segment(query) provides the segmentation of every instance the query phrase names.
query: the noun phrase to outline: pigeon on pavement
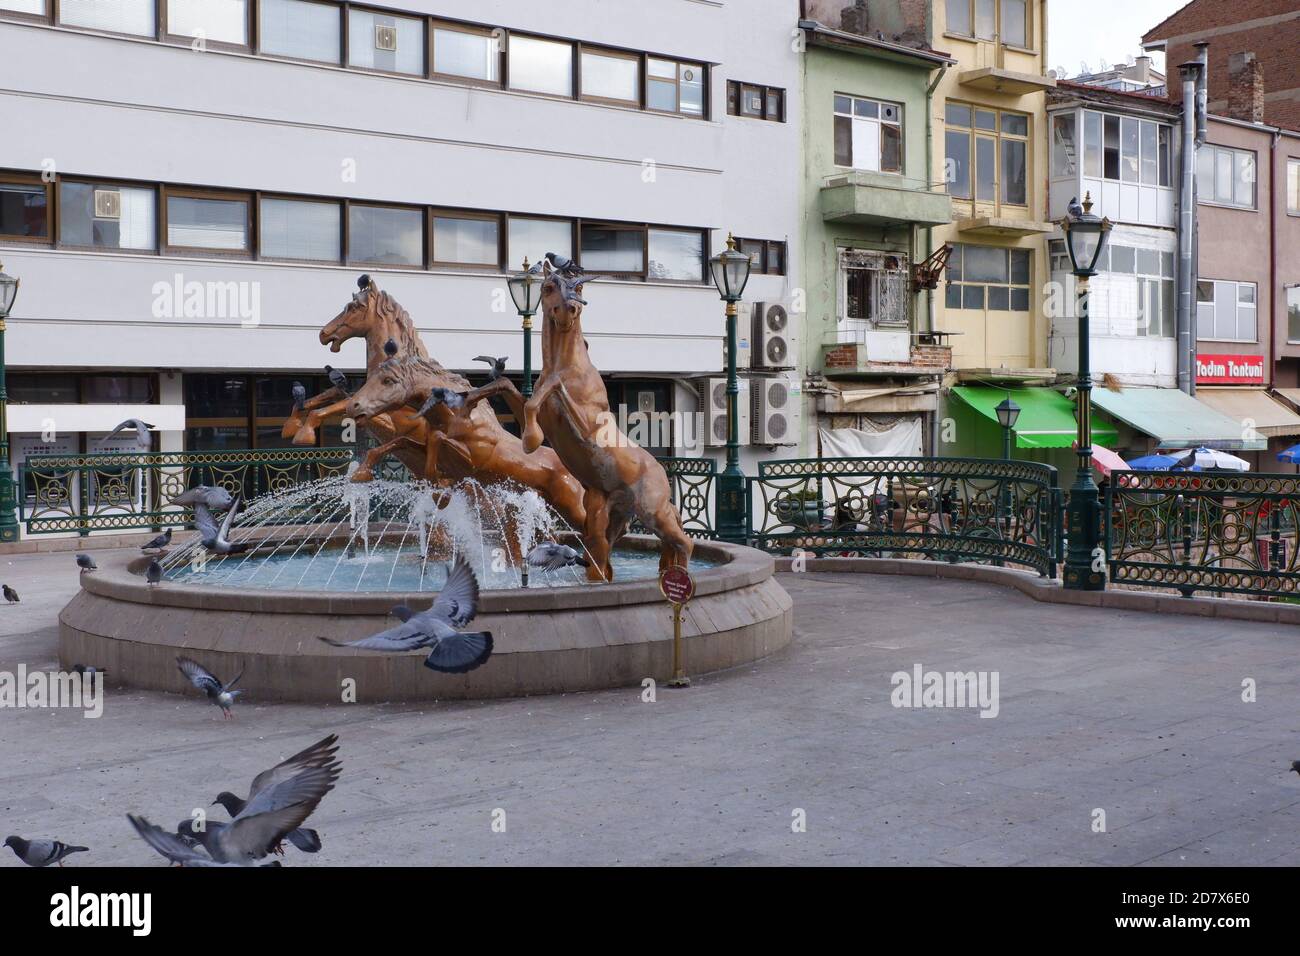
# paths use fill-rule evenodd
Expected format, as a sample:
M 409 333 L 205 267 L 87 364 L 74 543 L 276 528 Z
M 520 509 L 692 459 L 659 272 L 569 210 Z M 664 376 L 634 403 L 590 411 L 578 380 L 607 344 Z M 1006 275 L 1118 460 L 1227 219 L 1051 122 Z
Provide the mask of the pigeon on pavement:
M 243 670 L 232 680 L 223 685 L 213 674 L 188 657 L 177 657 L 178 666 L 184 676 L 198 689 L 202 690 L 213 704 L 221 708 L 224 719 L 234 719 L 231 709 L 236 697 L 243 692 L 232 689 L 242 676 Z
M 76 563 L 82 572 L 98 570 L 97 565 L 94 561 L 88 554 L 78 553 L 76 556 Z
M 11 604 L 20 603 L 20 599 L 18 594 L 14 588 L 7 584 L 3 584 L 0 588 L 6 601 Z
M 1291 765 L 1291 770 L 1299 775 L 1300 775 L 1300 760 L 1294 760 Z
M 171 862 L 182 866 L 205 867 L 238 866 L 280 866 L 279 861 L 259 862 L 255 860 L 237 861 L 218 861 L 199 847 L 197 840 L 182 833 L 171 833 L 151 823 L 144 817 L 128 814 L 127 819 L 139 835 L 157 852 Z M 194 840 L 192 845 L 188 840 Z
M 526 560 L 529 565 L 547 571 L 554 571 L 566 567 L 577 565 L 589 567 L 590 563 L 586 556 L 577 550 L 569 546 L 554 542 L 547 542 L 538 545 L 527 554 Z
M 87 847 L 69 845 L 57 840 L 28 840 L 12 834 L 5 841 L 5 846 L 10 847 L 17 857 L 29 866 L 40 868 L 57 862 L 61 868 L 63 859 L 72 853 L 89 851 Z
M 496 381 L 504 375 L 508 357 L 503 357 L 493 358 L 489 356 L 477 356 L 473 361 L 483 362 L 487 363 L 491 368 L 489 375 L 489 381 Z
M 158 585 L 163 579 L 163 571 L 162 564 L 155 558 L 151 560 L 147 567 L 145 576 L 146 580 L 149 585 Z
M 160 551 L 166 548 L 170 544 L 174 530 L 169 528 L 163 533 L 157 536 L 141 547 L 141 551 L 153 550 Z
M 427 611 L 413 614 L 400 624 L 370 637 L 350 642 L 340 642 L 324 637 L 319 639 L 335 646 L 379 651 L 400 652 L 430 648 L 424 665 L 433 670 L 445 673 L 465 673 L 482 665 L 492 654 L 493 640 L 490 632 L 462 632 L 455 629 L 467 625 L 477 614 L 479 595 L 478 583 L 473 571 L 462 555 L 458 557 L 432 607 Z

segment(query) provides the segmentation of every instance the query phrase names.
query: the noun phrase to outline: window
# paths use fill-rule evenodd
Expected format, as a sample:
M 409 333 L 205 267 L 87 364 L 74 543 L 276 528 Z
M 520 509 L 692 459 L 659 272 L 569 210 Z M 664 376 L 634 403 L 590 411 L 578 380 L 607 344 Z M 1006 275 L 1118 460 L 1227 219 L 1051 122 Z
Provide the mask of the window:
M 1300 286 L 1291 286 L 1286 289 L 1286 295 L 1288 330 L 1288 343 L 1300 343 Z
M 785 91 L 778 88 L 728 81 L 728 114 L 737 115 L 779 122 L 785 122 Z
M 705 245 L 704 233 L 697 230 L 677 230 L 659 229 L 651 227 L 648 231 L 648 259 L 647 274 L 650 279 L 700 282 L 704 281 Z
M 579 261 L 587 272 L 640 274 L 645 272 L 645 237 L 643 228 L 633 226 L 582 223 L 581 228 Z
M 1028 20 L 1027 0 L 1001 0 L 1000 9 L 1000 34 L 1003 44 L 1026 49 L 1029 45 L 1027 28 Z
M 1097 270 L 1106 277 L 1094 289 L 1093 308 L 1089 318 L 1093 328 L 1105 335 L 1173 338 L 1176 306 L 1173 253 L 1151 249 L 1112 244 L 1104 251 Z M 1052 240 L 1049 246 L 1053 272 L 1067 272 L 1071 269 L 1063 240 Z M 1099 329 L 1099 322 L 1108 324 Z
M 200 37 L 206 42 L 218 43 L 244 47 L 248 46 L 248 11 L 247 0 L 166 0 L 166 34 L 190 41 Z
M 633 54 L 589 49 L 583 49 L 580 60 L 581 76 L 580 90 L 582 99 L 598 101 L 609 101 L 617 103 L 639 105 L 641 93 L 640 58 Z
M 1023 114 L 973 107 L 966 104 L 948 103 L 945 112 L 946 122 L 947 176 L 949 194 L 955 198 L 968 199 L 973 198 L 980 202 L 993 202 L 1021 206 L 1027 205 L 1029 117 Z
M 902 105 L 837 93 L 834 97 L 834 145 L 836 165 L 869 171 L 898 173 L 902 171 Z
M 22 14 L 28 14 L 41 17 L 47 16 L 46 0 L 0 0 L 0 11 L 11 11 Z
M 1028 0 L 946 0 L 947 17 L 946 32 L 955 35 L 987 40 L 998 38 L 1006 45 L 1026 49 L 1030 47 L 1029 12 Z
M 498 86 L 501 81 L 501 51 L 498 39 L 488 30 L 442 24 L 435 24 L 432 31 L 432 73 L 436 76 L 449 76 Z
M 152 188 L 100 183 L 69 182 L 60 181 L 59 198 L 59 245 L 117 249 L 152 250 L 156 249 L 156 191 Z
M 50 187 L 37 176 L 0 180 L 0 237 L 7 239 L 30 240 L 48 240 L 50 236 L 49 212 L 51 204 Z
M 259 0 L 260 22 L 259 47 L 261 52 L 298 59 L 337 64 L 341 62 L 341 8 L 335 5 L 301 0 Z
M 400 266 L 422 266 L 424 262 L 424 212 L 420 209 L 369 205 L 350 203 L 348 213 L 348 259 L 352 262 Z
M 510 216 L 508 226 L 508 265 L 511 270 L 518 269 L 526 257 L 530 263 L 536 264 L 549 252 L 569 258 L 573 258 L 573 228 L 570 220 L 542 219 Z
M 76 26 L 109 32 L 151 37 L 156 36 L 155 13 L 155 0 L 62 0 L 59 4 L 59 22 L 65 25 Z
M 364 69 L 418 76 L 424 75 L 424 24 L 422 20 L 350 7 L 348 17 L 348 65 Z
M 908 294 L 910 275 L 906 256 L 883 252 L 842 249 L 840 253 L 839 286 L 839 320 L 838 339 L 842 342 L 855 342 L 863 330 L 877 327 L 905 329 L 909 326 Z
M 1053 115 L 1052 124 L 1052 165 L 1051 174 L 1052 178 L 1070 178 L 1075 176 L 1077 171 L 1076 130 L 1076 115 L 1071 113 Z
M 1200 280 L 1197 284 L 1197 339 L 1249 342 L 1257 341 L 1257 328 L 1256 287 L 1254 283 L 1214 280 Z
M 751 275 L 765 274 L 776 275 L 785 275 L 786 257 L 786 242 L 780 241 L 749 239 L 736 239 L 738 250 L 750 256 L 752 262 Z
M 1085 158 L 1084 176 L 1128 183 L 1167 187 L 1171 185 L 1172 154 L 1172 130 L 1170 126 L 1136 118 L 1101 114 L 1091 111 L 1084 111 Z
M 646 96 L 648 109 L 699 117 L 704 115 L 704 84 L 705 70 L 704 65 L 647 57 L 647 83 Z
M 1287 167 L 1287 209 L 1290 214 L 1300 215 L 1300 160 L 1289 160 Z
M 249 240 L 250 200 L 245 195 L 195 192 L 168 189 L 166 201 L 166 245 L 171 248 L 227 252 L 249 252 Z
M 81 377 L 81 404 L 152 404 L 155 400 L 153 376 L 145 374 L 132 375 L 86 375 Z
M 947 308 L 998 311 L 1028 312 L 1030 308 L 1030 286 L 1031 268 L 1030 251 L 1026 249 L 1008 249 L 967 244 L 954 244 L 948 267 L 948 283 L 946 291 Z
M 573 46 L 569 43 L 512 34 L 509 39 L 509 51 L 508 72 L 511 89 L 568 97 L 573 96 Z
M 340 203 L 276 198 L 263 198 L 260 204 L 260 255 L 264 258 L 330 262 L 341 262 L 341 238 L 342 208 Z
M 433 262 L 438 265 L 500 266 L 500 217 L 495 214 L 485 214 L 436 211 L 433 215 Z M 511 267 L 517 269 L 522 260 Z
M 1203 204 L 1227 205 L 1242 208 L 1255 208 L 1256 156 L 1254 152 L 1230 149 L 1207 143 L 1200 147 L 1198 154 L 1198 201 Z

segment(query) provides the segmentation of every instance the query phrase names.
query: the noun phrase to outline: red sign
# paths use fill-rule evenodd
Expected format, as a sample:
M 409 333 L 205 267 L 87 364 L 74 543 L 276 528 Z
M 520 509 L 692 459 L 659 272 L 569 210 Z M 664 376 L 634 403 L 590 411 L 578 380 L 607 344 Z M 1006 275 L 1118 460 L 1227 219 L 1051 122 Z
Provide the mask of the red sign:
M 670 603 L 678 605 L 684 605 L 690 600 L 694 593 L 695 585 L 690 575 L 685 569 L 678 567 L 669 567 L 662 572 L 659 580 L 661 591 Z
M 1264 361 L 1263 356 L 1238 354 L 1197 354 L 1197 384 L 1238 384 L 1261 385 L 1265 384 Z

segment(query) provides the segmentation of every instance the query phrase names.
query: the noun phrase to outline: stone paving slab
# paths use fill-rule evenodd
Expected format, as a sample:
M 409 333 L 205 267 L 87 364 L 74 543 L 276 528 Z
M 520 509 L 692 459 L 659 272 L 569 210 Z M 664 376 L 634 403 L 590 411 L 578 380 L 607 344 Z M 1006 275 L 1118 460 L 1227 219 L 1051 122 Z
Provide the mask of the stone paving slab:
M 1300 633 L 1294 626 L 1039 603 L 1006 587 L 907 575 L 784 574 L 779 579 L 795 601 L 795 642 L 771 660 L 696 679 L 690 689 L 657 688 L 657 702 L 643 704 L 639 688 L 502 701 L 382 705 L 241 704 L 232 723 L 196 697 L 137 691 L 110 692 L 102 719 L 88 720 L 71 711 L 0 710 L 0 829 L 90 845 L 71 865 L 163 865 L 127 827 L 123 814 L 131 810 L 172 826 L 223 789 L 240 789 L 259 770 L 331 731 L 340 734 L 343 778 L 312 819 L 326 846 L 316 857 L 290 852 L 287 865 L 373 864 L 968 865 L 1295 865 L 1300 862 L 1300 778 L 1286 769 L 1300 754 Z M 0 556 L 0 578 L 18 588 L 23 604 L 0 608 L 0 670 L 53 666 L 57 612 L 78 587 L 70 554 Z M 998 671 L 1000 714 L 991 720 L 970 709 L 895 709 L 890 676 L 919 664 L 938 671 Z M 1257 703 L 1239 699 L 1245 676 L 1258 682 Z M 1106 833 L 1092 832 L 1093 810 L 1106 810 Z M 796 808 L 807 812 L 807 832 L 790 829 Z M 492 832 L 492 812 L 506 812 L 506 833 Z M 5 852 L 0 866 L 19 865 Z

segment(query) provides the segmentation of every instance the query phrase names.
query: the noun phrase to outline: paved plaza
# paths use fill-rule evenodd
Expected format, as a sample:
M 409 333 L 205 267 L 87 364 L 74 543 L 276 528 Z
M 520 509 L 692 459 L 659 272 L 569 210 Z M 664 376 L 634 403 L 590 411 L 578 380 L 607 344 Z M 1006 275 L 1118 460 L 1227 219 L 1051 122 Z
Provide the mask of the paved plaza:
M 330 732 L 340 734 L 343 776 L 312 818 L 325 846 L 315 857 L 288 850 L 287 865 L 480 864 L 1296 865 L 1300 863 L 1300 777 L 1287 769 L 1300 755 L 1300 657 L 1293 627 L 1035 603 L 1010 588 L 916 577 L 805 572 L 778 576 L 795 601 L 795 641 L 789 650 L 754 665 L 698 679 L 686 690 L 658 686 L 656 702 L 643 702 L 641 688 L 552 697 L 438 705 L 271 705 L 248 699 L 229 723 L 197 696 L 110 690 L 102 718 L 93 721 L 72 710 L 0 709 L 0 831 L 88 845 L 69 865 L 165 865 L 127 826 L 128 810 L 172 827 L 224 789 L 243 791 L 255 773 Z M 78 587 L 72 554 L 0 557 L 0 579 L 19 589 L 22 604 L 0 607 L 0 671 L 55 667 L 58 611 Z M 998 716 L 983 719 L 976 708 L 895 708 L 890 675 L 919 665 L 926 671 L 997 672 Z M 1241 700 L 1246 678 L 1257 684 L 1257 701 Z M 21 865 L 6 851 L 0 866 Z

